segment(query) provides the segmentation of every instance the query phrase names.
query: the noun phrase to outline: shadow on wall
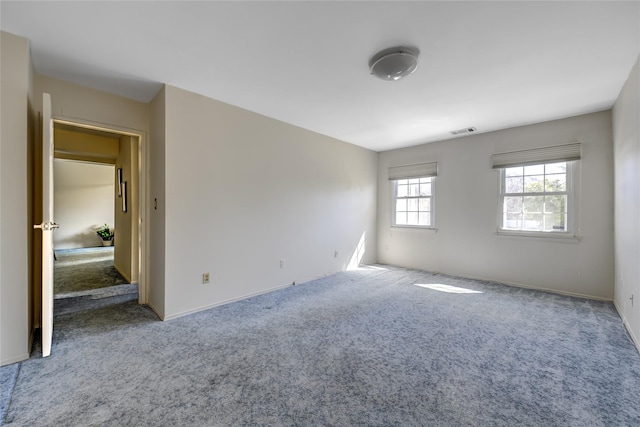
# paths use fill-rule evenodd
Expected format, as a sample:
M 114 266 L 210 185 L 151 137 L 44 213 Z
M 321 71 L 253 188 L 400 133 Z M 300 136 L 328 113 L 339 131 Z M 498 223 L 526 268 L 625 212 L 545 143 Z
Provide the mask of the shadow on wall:
M 366 247 L 366 232 L 363 232 L 359 241 L 355 248 L 353 253 L 347 266 L 347 271 L 354 270 L 358 269 L 363 258 L 365 253 Z

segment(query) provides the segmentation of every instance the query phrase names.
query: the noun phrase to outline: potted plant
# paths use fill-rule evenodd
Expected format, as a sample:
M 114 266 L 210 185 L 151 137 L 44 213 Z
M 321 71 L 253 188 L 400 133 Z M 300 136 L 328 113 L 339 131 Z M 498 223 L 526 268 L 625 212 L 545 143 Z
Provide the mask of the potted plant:
M 103 246 L 109 246 L 113 245 L 114 231 L 110 229 L 108 225 L 106 224 L 105 224 L 97 230 L 96 234 L 101 238 Z

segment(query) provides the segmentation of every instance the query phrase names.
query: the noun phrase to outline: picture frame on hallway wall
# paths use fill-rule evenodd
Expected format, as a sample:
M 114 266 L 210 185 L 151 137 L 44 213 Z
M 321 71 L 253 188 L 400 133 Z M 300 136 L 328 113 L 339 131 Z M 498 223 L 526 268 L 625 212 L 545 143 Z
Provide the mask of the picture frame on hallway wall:
M 122 177 L 122 168 L 117 168 L 117 173 L 118 191 L 118 197 L 122 197 L 122 182 L 123 184 Z
M 122 210 L 123 212 L 127 212 L 127 182 L 123 181 L 121 185 L 122 205 Z

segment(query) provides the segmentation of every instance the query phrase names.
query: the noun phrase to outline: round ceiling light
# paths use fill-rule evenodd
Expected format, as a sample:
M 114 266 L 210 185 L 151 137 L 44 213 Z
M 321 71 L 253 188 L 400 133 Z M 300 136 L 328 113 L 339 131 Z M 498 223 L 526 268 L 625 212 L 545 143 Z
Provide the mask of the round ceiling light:
M 418 63 L 419 50 L 415 48 L 399 47 L 394 47 L 382 51 L 373 56 L 369 62 L 371 74 L 383 80 L 391 81 L 395 81 L 412 74 L 417 69 Z

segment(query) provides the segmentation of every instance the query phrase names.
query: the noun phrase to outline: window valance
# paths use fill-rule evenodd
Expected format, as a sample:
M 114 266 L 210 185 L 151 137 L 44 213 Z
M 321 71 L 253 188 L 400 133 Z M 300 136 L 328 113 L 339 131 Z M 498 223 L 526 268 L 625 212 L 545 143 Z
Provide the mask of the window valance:
M 578 141 L 574 143 L 526 150 L 524 150 L 502 153 L 492 155 L 492 168 L 496 169 L 501 168 L 536 164 L 553 163 L 559 162 L 579 160 L 581 157 L 581 145 Z
M 395 180 L 422 177 L 433 177 L 437 176 L 437 162 L 432 162 L 430 163 L 425 163 L 410 165 L 389 167 L 388 175 L 390 180 Z

